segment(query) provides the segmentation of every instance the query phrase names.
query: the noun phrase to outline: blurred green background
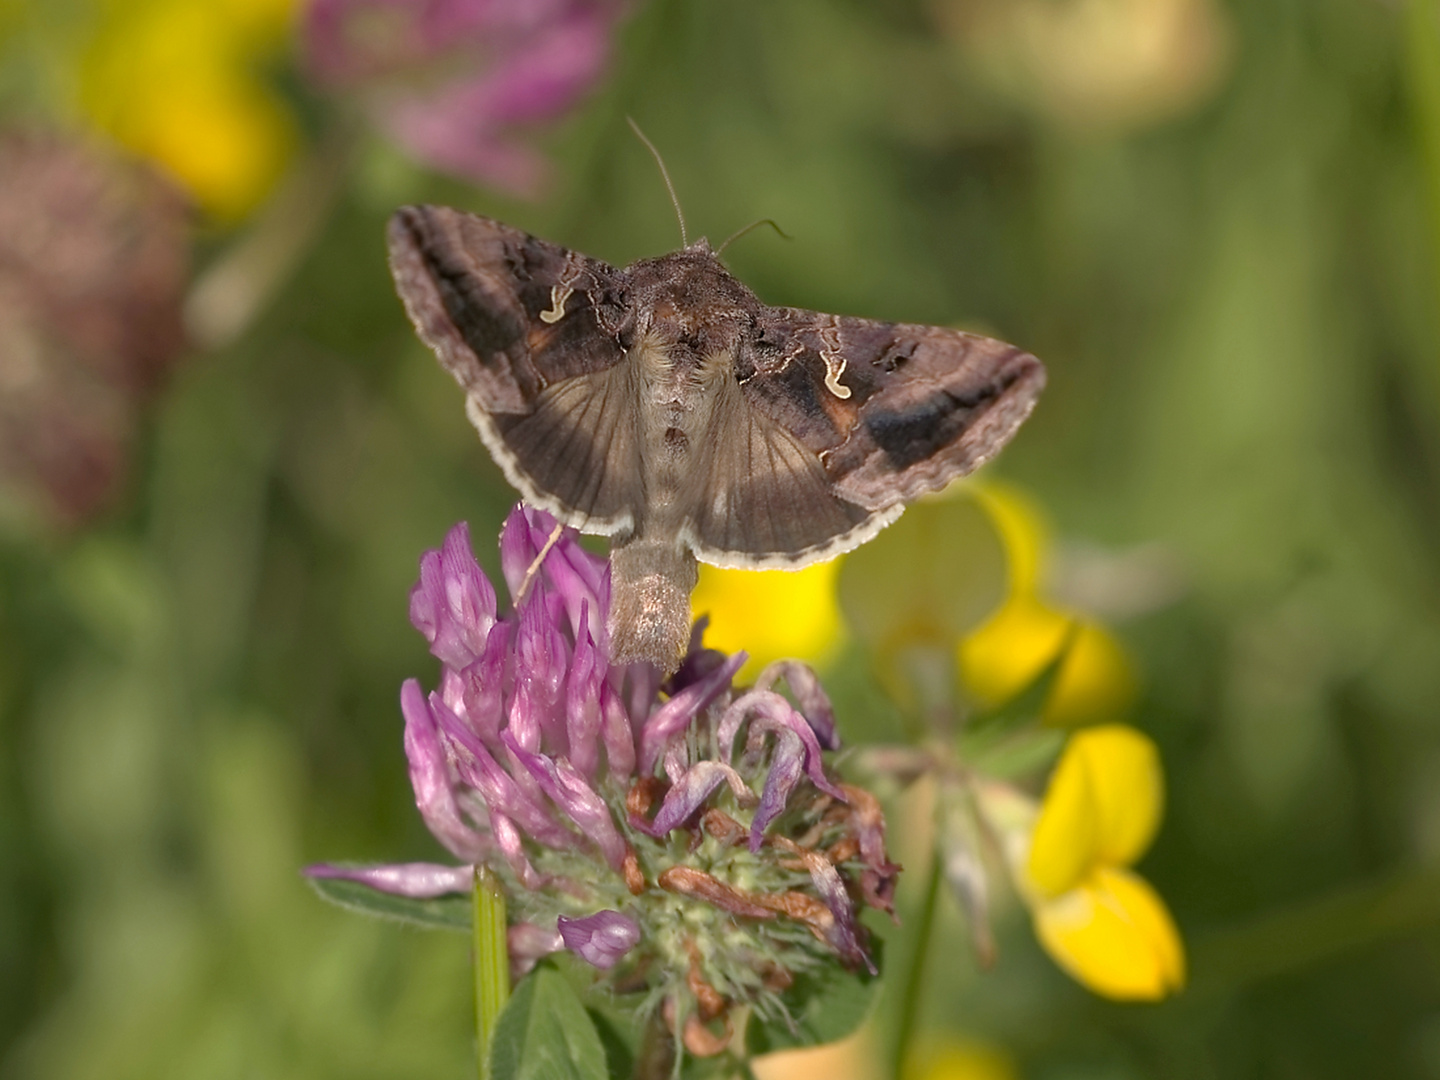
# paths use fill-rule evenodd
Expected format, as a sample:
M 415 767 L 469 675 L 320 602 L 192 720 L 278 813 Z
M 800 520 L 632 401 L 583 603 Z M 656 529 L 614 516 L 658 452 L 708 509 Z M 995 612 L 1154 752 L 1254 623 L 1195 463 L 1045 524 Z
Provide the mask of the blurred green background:
M 623 123 L 632 114 L 664 154 L 692 229 L 717 241 L 756 217 L 774 217 L 793 241 L 758 230 L 725 253 L 731 268 L 769 302 L 892 319 L 979 327 L 1037 353 L 1052 374 L 1046 397 L 995 471 L 1032 493 L 1076 552 L 1162 551 L 1180 584 L 1172 600 L 1113 621 L 1144 686 L 1129 720 L 1160 742 L 1171 792 L 1165 828 L 1142 869 L 1166 897 L 1190 945 L 1192 985 L 1162 1006 L 1125 1006 L 1094 999 L 1045 960 L 1018 911 L 1002 920 L 998 966 L 979 972 L 947 907 L 920 1024 L 984 1042 L 1023 1078 L 1440 1076 L 1440 11 L 1432 0 L 649 0 L 617 23 L 609 70 L 580 104 L 527 137 L 550 161 L 548 184 L 527 198 L 423 169 L 371 122 L 362 89 L 322 89 L 307 73 L 289 5 L 222 0 L 11 0 L 0 5 L 0 104 L 8 128 L 108 135 L 176 176 L 195 201 L 189 345 L 157 392 L 137 396 L 122 481 L 103 504 L 69 518 L 16 480 L 0 545 L 0 1079 L 469 1076 L 469 996 L 465 939 L 396 930 L 324 907 L 298 877 L 306 861 L 432 859 L 442 854 L 415 814 L 400 750 L 399 682 L 434 668 L 405 611 L 418 556 L 460 518 L 471 520 L 483 564 L 512 495 L 471 432 L 455 386 L 414 338 L 389 285 L 382 240 L 386 216 L 402 202 L 439 201 L 497 217 L 618 264 L 675 247 L 678 229 L 653 163 Z M 892 738 L 885 716 L 861 715 L 874 690 L 838 702 L 843 732 Z M 240 163 L 211 177 L 198 155 L 218 139 Z M 241 299 L 207 321 L 199 291 Z M 0 384 L 11 385 L 19 360 L 0 354 Z M 151 114 L 186 105 L 204 122 Z

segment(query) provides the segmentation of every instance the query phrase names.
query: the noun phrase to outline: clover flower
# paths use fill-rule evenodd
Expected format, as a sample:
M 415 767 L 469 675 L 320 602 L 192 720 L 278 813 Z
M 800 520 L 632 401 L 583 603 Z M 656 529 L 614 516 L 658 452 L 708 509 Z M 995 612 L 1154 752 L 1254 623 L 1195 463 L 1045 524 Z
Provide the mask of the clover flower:
M 375 122 L 414 158 L 430 166 L 470 180 L 492 184 L 518 194 L 532 194 L 545 178 L 545 161 L 518 136 L 522 131 L 561 118 L 592 90 L 604 74 L 609 58 L 612 31 L 626 7 L 616 0 L 315 0 L 306 13 L 304 36 L 309 68 L 316 81 L 333 90 L 356 93 Z
M 54 134 L 10 132 L 0 133 L 0 493 L 42 523 L 64 527 L 80 526 L 113 504 L 127 481 L 140 415 L 183 352 L 181 304 L 188 274 L 189 246 L 186 210 L 177 192 L 150 171 L 87 142 Z
M 717 1053 L 728 1044 L 731 1006 L 750 1004 L 767 1020 L 785 1019 L 781 994 L 796 978 L 836 964 L 874 969 L 856 901 L 889 911 L 898 868 L 885 856 L 883 815 L 872 795 L 836 781 L 822 755 L 838 746 L 831 704 L 811 669 L 789 660 L 770 665 L 748 689 L 732 682 L 746 658 L 703 648 L 699 622 L 688 657 L 667 682 L 649 664 L 610 665 L 606 649 L 610 569 L 544 512 L 518 507 L 507 520 L 500 541 L 502 568 L 516 608 L 501 618 L 494 590 L 471 553 L 467 526 L 453 527 L 442 548 L 424 555 L 409 612 L 443 666 L 438 689 L 427 693 L 412 679 L 401 688 L 406 750 L 418 807 L 431 831 L 463 866 L 310 867 L 312 876 L 344 878 L 412 898 L 468 890 L 474 866 L 485 865 L 502 880 L 515 921 L 508 930 L 512 966 L 522 970 L 546 953 L 567 949 L 595 967 L 615 990 L 647 990 L 642 1010 L 661 1013 L 693 1054 Z

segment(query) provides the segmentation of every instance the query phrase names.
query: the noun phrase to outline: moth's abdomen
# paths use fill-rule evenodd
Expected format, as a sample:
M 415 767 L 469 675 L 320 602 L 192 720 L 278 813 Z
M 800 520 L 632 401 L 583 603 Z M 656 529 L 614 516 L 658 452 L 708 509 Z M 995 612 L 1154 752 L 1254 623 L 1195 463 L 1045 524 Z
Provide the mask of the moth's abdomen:
M 683 546 L 673 541 L 638 540 L 613 546 L 611 553 L 611 602 L 608 626 L 612 664 L 625 664 L 644 660 L 668 674 L 678 668 L 688 648 L 690 633 L 690 594 L 699 578 L 696 560 Z

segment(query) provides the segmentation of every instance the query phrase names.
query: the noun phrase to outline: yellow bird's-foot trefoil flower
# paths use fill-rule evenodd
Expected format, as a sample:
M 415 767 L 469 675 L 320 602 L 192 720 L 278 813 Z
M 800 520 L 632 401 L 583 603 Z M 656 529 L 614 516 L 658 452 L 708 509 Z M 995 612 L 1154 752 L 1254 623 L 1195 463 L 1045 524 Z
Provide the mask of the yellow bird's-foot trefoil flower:
M 1164 782 L 1158 751 L 1149 737 L 1126 725 L 1102 725 L 1072 734 L 1053 772 L 1030 837 L 1028 851 L 1015 861 L 1020 892 L 1032 909 L 1037 938 L 1062 968 L 1095 993 L 1118 1000 L 1155 1001 L 1179 991 L 1185 983 L 1184 945 L 1166 905 L 1152 887 L 1130 869 L 1151 844 L 1163 814 Z
M 1101 622 L 1053 604 L 1043 591 L 1050 538 L 1041 512 L 1026 496 L 1005 484 L 974 485 L 974 497 L 989 516 L 1002 539 L 1007 558 L 1007 593 L 1005 601 L 983 625 L 960 640 L 956 654 L 962 683 L 981 707 L 996 708 L 1030 688 L 1053 664 L 1055 669 L 1041 712 L 1045 723 L 1066 728 L 1124 716 L 1135 698 L 1137 680 L 1131 662 L 1115 637 Z

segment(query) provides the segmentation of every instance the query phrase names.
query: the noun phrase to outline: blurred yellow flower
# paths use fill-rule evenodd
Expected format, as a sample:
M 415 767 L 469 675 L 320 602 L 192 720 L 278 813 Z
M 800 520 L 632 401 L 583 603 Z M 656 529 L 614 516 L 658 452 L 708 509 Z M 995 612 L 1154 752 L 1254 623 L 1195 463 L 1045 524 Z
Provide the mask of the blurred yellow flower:
M 698 585 L 691 596 L 693 614 L 711 616 L 705 639 L 708 646 L 729 652 L 746 649 L 751 657 L 737 678 L 752 677 L 773 660 L 792 657 L 819 667 L 833 659 L 844 640 L 844 627 L 839 610 L 835 584 L 841 560 L 834 560 L 793 571 L 771 570 L 747 571 L 701 565 Z
M 1019 1080 L 1019 1073 L 1010 1056 L 1001 1048 L 992 1044 L 973 1040 L 958 1040 L 953 1038 L 922 1047 L 911 1059 L 905 1071 L 905 1080 Z
M 263 66 L 278 59 L 288 41 L 294 0 L 115 0 L 103 6 L 98 30 L 80 64 L 79 107 L 94 125 L 132 151 L 152 161 L 184 187 L 207 212 L 221 220 L 235 220 L 264 198 L 280 175 L 296 143 L 296 126 L 289 109 L 263 78 Z
M 1091 991 L 1117 1000 L 1158 1000 L 1182 988 L 1186 979 L 1183 941 L 1163 901 L 1147 883 L 1128 869 L 1149 848 L 1163 815 L 1164 779 L 1155 743 L 1134 728 L 1113 724 L 1084 729 L 1071 736 L 1052 776 L 1034 827 L 1022 875 L 1022 892 L 1032 909 L 1038 939 L 1059 965 Z
M 875 1060 L 874 1038 L 871 1026 L 867 1024 L 858 1032 L 839 1041 L 815 1047 L 771 1053 L 754 1059 L 752 1067 L 756 1080 L 872 1080 L 881 1073 Z
M 988 707 L 997 707 L 1026 689 L 1059 658 L 1059 664 L 1041 713 L 1047 723 L 1062 726 L 1077 726 L 1123 716 L 1136 694 L 1136 678 L 1128 657 L 1114 636 L 1099 623 L 1055 608 L 1040 598 L 1049 533 L 1039 508 L 1023 494 L 1005 485 L 990 483 L 975 486 L 975 497 L 993 520 L 1006 548 L 1008 592 L 1006 601 L 984 625 L 960 640 L 956 654 L 962 681 L 978 701 Z
M 1083 132 L 1122 133 L 1182 115 L 1214 94 L 1229 67 L 1233 34 L 1227 10 L 1212 0 L 931 0 L 937 19 L 958 43 L 970 70 L 997 92 L 1058 125 Z

